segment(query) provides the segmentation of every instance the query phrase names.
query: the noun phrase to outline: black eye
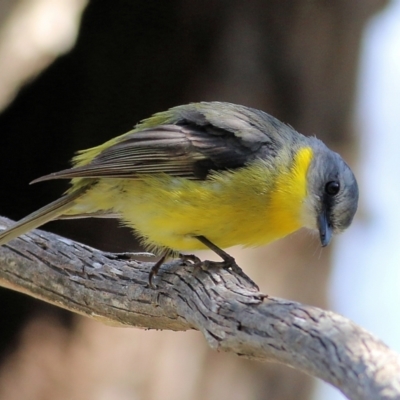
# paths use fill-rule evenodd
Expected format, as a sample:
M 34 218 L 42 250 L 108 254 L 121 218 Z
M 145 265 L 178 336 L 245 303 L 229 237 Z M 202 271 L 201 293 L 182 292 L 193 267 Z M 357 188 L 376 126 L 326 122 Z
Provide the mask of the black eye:
M 335 196 L 339 191 L 340 189 L 340 185 L 338 181 L 329 181 L 325 186 L 325 193 L 331 196 Z

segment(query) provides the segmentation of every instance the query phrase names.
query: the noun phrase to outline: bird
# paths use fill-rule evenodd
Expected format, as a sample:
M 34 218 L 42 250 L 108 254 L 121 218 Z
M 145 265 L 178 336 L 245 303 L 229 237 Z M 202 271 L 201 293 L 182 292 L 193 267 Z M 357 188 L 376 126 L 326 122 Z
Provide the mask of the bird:
M 303 227 L 316 231 L 323 247 L 329 244 L 333 234 L 340 233 L 350 226 L 357 209 L 359 193 L 356 178 L 342 157 L 314 136 L 305 136 L 267 113 L 253 108 L 230 103 L 213 101 L 193 103 L 170 108 L 138 123 L 133 129 L 98 146 L 78 152 L 71 162 L 73 167 L 35 179 L 32 183 L 58 179 L 70 179 L 70 187 L 63 196 L 24 218 L 8 229 L 0 233 L 0 246 L 15 238 L 52 220 L 91 217 L 104 217 L 117 218 L 125 225 L 131 228 L 147 250 L 160 256 L 149 272 L 149 286 L 154 288 L 153 279 L 165 259 L 177 256 L 192 262 L 196 266 L 230 268 L 242 275 L 242 270 L 224 249 L 237 245 L 252 247 L 264 245 L 281 238 Z M 203 261 L 191 254 L 182 254 L 209 248 L 219 255 L 222 261 Z

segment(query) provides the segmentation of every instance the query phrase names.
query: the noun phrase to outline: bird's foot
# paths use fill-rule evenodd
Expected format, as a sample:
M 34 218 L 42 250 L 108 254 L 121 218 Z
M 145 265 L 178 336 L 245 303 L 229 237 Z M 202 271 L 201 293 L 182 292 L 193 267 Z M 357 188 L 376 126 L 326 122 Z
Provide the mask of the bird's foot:
M 190 264 L 196 264 L 201 262 L 200 258 L 192 254 L 179 254 L 179 258 L 182 262 L 187 263 L 185 262 L 190 262 Z
M 223 261 L 215 261 L 205 260 L 203 261 L 198 257 L 192 254 L 179 254 L 179 257 L 182 262 L 193 266 L 193 273 L 196 274 L 201 270 L 205 270 L 205 271 L 216 268 L 219 269 L 230 269 L 246 281 L 259 290 L 258 285 L 250 278 L 246 275 L 236 262 L 234 258 L 228 254 L 224 255 Z M 155 263 L 151 269 L 149 276 L 148 283 L 150 288 L 155 289 L 157 288 L 153 283 L 153 278 L 157 275 L 159 270 L 161 266 L 165 261 L 166 255 L 162 257 Z
M 156 289 L 157 287 L 157 286 L 153 284 L 153 279 L 158 273 L 161 266 L 164 262 L 167 256 L 167 253 L 164 253 L 164 254 L 152 267 L 149 274 L 148 279 L 148 284 L 151 289 Z
M 241 268 L 236 262 L 234 258 L 228 255 L 223 261 L 213 261 L 207 260 L 201 261 L 198 257 L 194 256 L 190 256 L 189 260 L 193 262 L 194 272 L 195 274 L 200 270 L 205 270 L 205 271 L 216 268 L 217 269 L 230 269 L 242 278 L 253 286 L 254 286 L 259 290 L 258 285 L 250 278 L 245 274 Z

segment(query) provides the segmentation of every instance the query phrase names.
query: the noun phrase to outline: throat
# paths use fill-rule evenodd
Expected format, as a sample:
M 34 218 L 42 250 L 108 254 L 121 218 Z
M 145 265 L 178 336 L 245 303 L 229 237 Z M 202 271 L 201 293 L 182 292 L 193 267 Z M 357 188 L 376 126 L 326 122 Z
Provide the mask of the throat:
M 300 149 L 297 153 L 290 169 L 280 174 L 278 178 L 270 199 L 270 211 L 269 213 L 270 219 L 269 223 L 276 228 L 276 232 L 279 237 L 285 236 L 299 229 L 304 225 L 303 220 L 303 210 L 304 204 L 307 198 L 307 174 L 310 163 L 312 159 L 313 153 L 311 148 L 306 147 Z

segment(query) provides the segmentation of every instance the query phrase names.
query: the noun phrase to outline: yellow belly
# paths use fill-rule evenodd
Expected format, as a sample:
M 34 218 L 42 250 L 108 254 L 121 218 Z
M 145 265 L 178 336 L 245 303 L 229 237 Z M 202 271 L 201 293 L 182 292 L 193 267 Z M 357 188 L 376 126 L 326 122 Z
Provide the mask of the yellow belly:
M 76 209 L 89 208 L 96 203 L 97 209 L 112 210 L 120 214 L 124 223 L 134 229 L 147 247 L 152 251 L 159 251 L 165 247 L 177 251 L 189 251 L 206 248 L 193 236 L 202 235 L 223 249 L 235 245 L 254 246 L 263 245 L 293 232 L 301 227 L 301 209 L 306 193 L 306 174 L 312 155 L 311 149 L 305 148 L 300 151 L 290 169 L 281 164 L 279 175 L 275 169 L 271 171 L 264 162 L 258 161 L 247 167 L 231 172 L 216 173 L 211 178 L 204 181 L 197 181 L 163 175 L 148 176 L 140 180 L 127 180 L 103 179 L 83 197 Z

